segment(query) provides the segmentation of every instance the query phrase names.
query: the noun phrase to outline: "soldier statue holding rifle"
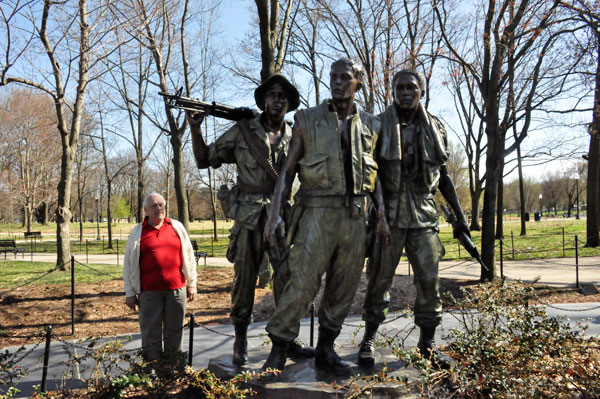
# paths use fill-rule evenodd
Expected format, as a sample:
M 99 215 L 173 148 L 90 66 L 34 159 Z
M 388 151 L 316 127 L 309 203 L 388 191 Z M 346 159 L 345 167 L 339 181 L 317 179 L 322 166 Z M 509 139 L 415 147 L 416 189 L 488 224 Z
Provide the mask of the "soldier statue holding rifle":
M 205 113 L 187 111 L 187 119 L 191 129 L 193 150 L 198 168 L 218 167 L 224 163 L 234 163 L 237 167 L 237 193 L 229 192 L 229 201 L 221 201 L 230 204 L 230 208 L 223 210 L 235 221 L 231 231 L 227 258 L 234 263 L 231 318 L 235 328 L 235 339 L 233 351 L 233 363 L 239 367 L 247 362 L 247 329 L 252 320 L 254 294 L 260 265 L 266 252 L 274 269 L 273 283 L 274 297 L 277 304 L 284 283 L 287 278 L 285 253 L 278 244 L 270 246 L 262 237 L 278 173 L 287 158 L 288 146 L 291 136 L 291 128 L 284 118 L 286 113 L 296 109 L 300 103 L 298 90 L 283 75 L 275 74 L 262 83 L 254 92 L 256 104 L 263 112 L 254 117 L 242 118 L 211 145 L 207 145 L 202 136 L 201 126 Z M 301 346 L 300 341 L 293 341 L 289 355 L 309 357 L 314 356 L 314 349 Z

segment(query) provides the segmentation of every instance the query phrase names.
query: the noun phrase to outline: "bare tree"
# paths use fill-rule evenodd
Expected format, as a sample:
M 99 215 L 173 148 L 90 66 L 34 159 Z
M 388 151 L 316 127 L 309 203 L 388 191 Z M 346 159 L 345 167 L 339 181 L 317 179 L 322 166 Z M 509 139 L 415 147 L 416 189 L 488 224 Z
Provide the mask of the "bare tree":
M 14 90 L 0 108 L 0 120 L 5 137 L 3 139 L 5 164 L 17 178 L 13 180 L 13 191 L 23 213 L 22 221 L 27 231 L 31 231 L 34 212 L 40 202 L 44 199 L 43 192 L 47 183 L 47 177 L 56 177 L 54 170 L 60 156 L 60 144 L 55 137 L 55 131 L 56 121 L 52 103 L 47 97 L 28 89 Z
M 560 84 L 554 85 L 541 95 L 541 84 L 552 81 L 553 69 L 544 62 L 558 39 L 567 30 L 558 12 L 559 1 L 525 0 L 514 2 L 510 0 L 499 1 L 490 0 L 487 5 L 481 27 L 476 24 L 471 31 L 471 39 L 476 51 L 458 47 L 455 41 L 450 40 L 443 23 L 446 15 L 445 2 L 435 1 L 434 8 L 440 22 L 441 33 L 452 57 L 467 76 L 474 80 L 480 98 L 474 105 L 482 101 L 480 113 L 483 117 L 487 142 L 486 161 L 486 182 L 482 218 L 482 259 L 490 270 L 481 269 L 482 280 L 491 280 L 495 278 L 495 218 L 501 203 L 498 196 L 503 174 L 504 160 L 527 136 L 534 112 L 562 92 Z M 507 133 L 514 122 L 519 122 L 519 135 L 512 144 L 507 144 Z M 519 79 L 518 87 L 510 92 L 511 83 Z M 567 74 L 561 74 L 559 80 L 565 81 Z
M 293 0 L 287 0 L 287 6 L 282 21 L 280 18 L 280 2 L 277 0 L 255 0 L 259 22 L 260 39 L 261 47 L 261 81 L 263 81 L 273 74 L 281 71 L 283 67 L 287 43 L 289 20 L 293 6 Z
M 595 247 L 600 246 L 600 132 L 600 5 L 597 1 L 583 0 L 562 1 L 562 6 L 571 12 L 575 20 L 584 25 L 586 29 L 586 35 L 580 40 L 575 41 L 577 50 L 590 61 L 581 63 L 589 66 L 589 69 L 580 72 L 580 76 L 583 76 L 585 82 L 592 86 L 594 90 L 591 122 L 588 126 L 588 133 L 590 134 L 589 149 L 584 158 L 588 161 L 587 184 L 587 197 L 586 246 Z
M 57 265 L 64 269 L 70 258 L 70 248 L 69 223 L 71 219 L 71 186 L 74 157 L 77 149 L 86 93 L 90 79 L 90 71 L 116 44 L 110 40 L 109 32 L 113 25 L 104 20 L 105 4 L 101 4 L 89 11 L 87 0 L 80 0 L 75 4 L 71 2 L 58 2 L 51 0 L 44 0 L 41 11 L 39 2 L 24 2 L 18 1 L 0 4 L 3 29 L 7 39 L 3 49 L 3 61 L 0 73 L 0 86 L 10 84 L 19 84 L 33 87 L 50 96 L 55 106 L 58 131 L 61 139 L 62 152 L 56 216 L 57 228 Z M 39 67 L 32 74 L 27 72 L 31 69 L 24 65 Z M 43 62 L 38 56 L 43 53 L 46 57 L 47 62 Z M 12 75 L 11 70 L 15 70 L 16 74 Z

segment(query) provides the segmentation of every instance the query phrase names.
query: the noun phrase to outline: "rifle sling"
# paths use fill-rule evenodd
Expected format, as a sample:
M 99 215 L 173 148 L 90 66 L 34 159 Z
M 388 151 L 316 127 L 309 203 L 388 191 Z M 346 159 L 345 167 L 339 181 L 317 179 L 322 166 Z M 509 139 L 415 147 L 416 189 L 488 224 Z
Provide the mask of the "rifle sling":
M 243 119 L 237 122 L 239 126 L 245 141 L 249 148 L 251 154 L 257 162 L 267 173 L 272 179 L 275 183 L 279 177 L 278 173 L 275 169 L 269 155 L 268 151 L 262 144 L 257 136 L 251 132 L 247 119 Z

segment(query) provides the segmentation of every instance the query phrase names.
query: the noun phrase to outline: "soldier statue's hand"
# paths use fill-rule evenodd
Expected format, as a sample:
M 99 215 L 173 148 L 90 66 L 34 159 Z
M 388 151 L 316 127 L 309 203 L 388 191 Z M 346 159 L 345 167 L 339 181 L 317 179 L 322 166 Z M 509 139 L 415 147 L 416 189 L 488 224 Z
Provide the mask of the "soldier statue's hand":
M 285 237 L 285 224 L 283 220 L 280 215 L 274 216 L 270 215 L 267 221 L 264 229 L 263 236 L 268 243 L 273 246 L 277 245 L 278 237 Z
M 389 244 L 391 236 L 391 232 L 386 218 L 384 214 L 383 216 L 378 217 L 378 221 L 376 231 L 376 240 L 379 240 L 385 245 Z
M 238 107 L 233 110 L 233 113 L 240 116 L 240 119 L 252 119 L 258 116 L 259 114 L 260 113 L 256 110 L 248 107 Z
M 204 119 L 208 114 L 207 112 L 201 112 L 197 111 L 193 112 L 186 110 L 186 119 L 191 128 L 195 128 L 199 127 L 202 123 Z
M 468 226 L 464 220 L 458 220 L 453 229 L 453 236 L 454 238 L 458 238 L 462 233 L 465 233 L 471 239 L 470 230 Z

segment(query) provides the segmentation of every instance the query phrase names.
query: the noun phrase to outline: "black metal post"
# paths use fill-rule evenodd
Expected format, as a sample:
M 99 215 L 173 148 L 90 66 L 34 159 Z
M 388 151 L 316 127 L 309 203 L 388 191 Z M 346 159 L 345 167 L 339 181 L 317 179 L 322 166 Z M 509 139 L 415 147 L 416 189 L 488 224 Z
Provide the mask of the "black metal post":
M 515 260 L 515 256 L 514 239 L 514 235 L 512 229 L 511 232 L 511 238 L 512 254 L 512 259 Z
M 565 250 L 565 229 L 566 228 L 562 227 L 562 237 L 563 253 L 563 258 L 566 257 Z
M 578 252 L 578 238 L 576 234 L 575 237 L 575 252 L 576 272 L 576 288 L 578 288 L 580 287 L 579 282 L 579 271 Z
M 579 175 L 576 179 L 576 219 L 580 219 L 579 210 L 579 187 L 578 189 Z
M 314 347 L 314 302 L 311 302 L 310 312 L 311 316 L 310 323 L 310 346 L 313 347 Z
M 33 251 L 34 253 L 33 244 L 33 239 L 30 239 L 30 250 L 31 258 L 31 262 L 33 262 Z
M 188 362 L 188 366 L 192 366 L 193 352 L 194 331 L 195 322 L 195 318 L 194 313 L 191 313 L 190 316 L 189 337 L 189 343 Z
M 503 270 L 503 239 L 500 239 L 500 276 L 503 277 L 504 277 Z
M 74 257 L 75 256 L 71 255 L 71 315 L 72 335 L 75 335 L 75 321 L 74 316 L 75 318 L 75 262 Z
M 120 264 L 119 257 L 119 241 L 117 237 L 116 241 L 116 245 L 117 259 L 117 266 L 121 265 Z
M 49 361 L 50 347 L 52 332 L 52 326 L 49 325 L 46 330 L 46 340 L 44 354 L 43 366 L 42 379 L 40 389 L 41 392 L 45 392 L 48 368 Z

